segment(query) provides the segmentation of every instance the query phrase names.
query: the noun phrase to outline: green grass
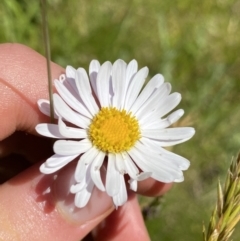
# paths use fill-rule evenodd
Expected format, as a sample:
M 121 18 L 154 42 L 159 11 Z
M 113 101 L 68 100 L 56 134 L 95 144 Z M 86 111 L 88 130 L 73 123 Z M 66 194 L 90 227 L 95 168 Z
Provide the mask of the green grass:
M 194 138 L 189 142 L 176 146 L 173 150 L 191 160 L 191 167 L 185 174 L 185 182 L 174 185 L 173 189 L 164 197 L 158 217 L 149 218 L 146 222 L 149 231 L 153 240 L 192 241 L 201 240 L 202 221 L 207 223 L 214 205 L 216 197 L 217 179 L 223 180 L 231 159 L 240 149 L 240 56 L 240 44 L 239 40 L 240 24 L 239 16 L 240 12 L 240 2 L 236 0 L 204 0 L 199 2 L 188 0 L 161 1 L 157 0 L 150 1 L 136 0 L 131 1 L 91 0 L 71 1 L 53 0 L 49 5 L 48 9 L 52 56 L 52 60 L 63 66 L 69 64 L 76 67 L 81 66 L 87 68 L 90 61 L 95 58 L 102 62 L 106 60 L 114 61 L 117 57 L 129 61 L 135 57 L 141 67 L 147 65 L 150 70 L 150 76 L 160 72 L 165 76 L 166 81 L 171 82 L 173 86 L 173 90 L 181 93 L 183 97 L 180 107 L 185 109 L 186 117 L 183 122 L 195 127 L 197 132 Z M 44 52 L 42 37 L 40 10 L 38 1 L 16 0 L 0 1 L 0 42 L 19 42 L 29 46 L 42 53 Z M 235 240 L 240 239 L 240 226 L 235 235 Z

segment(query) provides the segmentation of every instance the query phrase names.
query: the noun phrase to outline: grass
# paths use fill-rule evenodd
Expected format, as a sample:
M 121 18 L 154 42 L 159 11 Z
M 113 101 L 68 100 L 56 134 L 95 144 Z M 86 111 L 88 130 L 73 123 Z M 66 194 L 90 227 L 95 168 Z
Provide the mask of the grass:
M 160 72 L 164 75 L 166 80 L 173 85 L 173 91 L 181 92 L 183 99 L 180 105 L 186 112 L 183 122 L 195 127 L 197 132 L 194 138 L 188 142 L 177 146 L 172 150 L 191 160 L 191 167 L 185 174 L 185 182 L 174 185 L 173 189 L 162 199 L 160 207 L 157 211 L 159 215 L 152 215 L 147 219 L 146 224 L 153 240 L 191 241 L 202 240 L 202 221 L 207 223 L 215 203 L 218 179 L 223 180 L 231 159 L 240 150 L 240 93 L 240 59 L 239 55 L 240 51 L 239 37 L 240 25 L 239 17 L 240 11 L 240 0 L 204 0 L 197 3 L 191 0 L 153 1 L 134 0 L 130 1 L 92 0 L 71 1 L 53 0 L 49 2 L 48 12 L 52 55 L 52 60 L 63 66 L 70 64 L 76 67 L 81 66 L 87 68 L 90 61 L 95 58 L 102 62 L 106 60 L 114 61 L 117 57 L 128 61 L 134 58 L 138 60 L 140 67 L 147 65 L 150 70 L 150 76 Z M 44 54 L 41 25 L 41 15 L 38 1 L 16 0 L 0 1 L 0 42 L 19 42 L 29 46 Z M 240 227 L 234 234 L 235 241 L 240 239 Z
M 218 188 L 218 195 L 216 204 L 213 212 L 207 229 L 205 225 L 203 225 L 203 235 L 204 241 L 229 241 L 233 232 L 234 232 L 236 224 L 240 221 L 240 215 L 239 211 L 240 207 L 240 187 L 239 183 L 240 167 L 240 153 L 236 159 L 237 160 L 233 160 L 228 171 L 225 182 L 224 188 L 219 181 Z

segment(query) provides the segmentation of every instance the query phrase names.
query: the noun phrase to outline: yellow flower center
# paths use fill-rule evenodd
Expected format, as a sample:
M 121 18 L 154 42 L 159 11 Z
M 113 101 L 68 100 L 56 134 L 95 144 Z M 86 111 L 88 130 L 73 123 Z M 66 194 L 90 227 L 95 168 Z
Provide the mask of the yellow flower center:
M 125 151 L 130 149 L 140 137 L 140 130 L 138 122 L 136 118 L 124 110 L 121 111 L 115 108 L 102 108 L 99 113 L 95 115 L 90 125 L 88 134 L 90 139 L 95 146 L 99 149 L 105 152 L 118 153 Z

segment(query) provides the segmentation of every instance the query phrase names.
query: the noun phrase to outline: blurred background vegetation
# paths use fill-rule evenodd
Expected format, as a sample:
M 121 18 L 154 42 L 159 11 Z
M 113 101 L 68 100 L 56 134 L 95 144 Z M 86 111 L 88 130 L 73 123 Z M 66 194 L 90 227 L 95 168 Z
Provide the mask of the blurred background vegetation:
M 120 1 L 108 0 L 50 0 L 48 6 L 49 27 L 52 55 L 52 60 L 63 66 L 69 64 L 76 67 L 82 66 L 88 68 L 89 62 L 93 59 L 97 59 L 101 62 L 108 60 L 113 61 L 120 57 L 127 62 L 134 58 L 138 61 L 140 67 L 148 66 L 150 70 L 150 77 L 160 72 L 164 75 L 166 80 L 173 85 L 173 90 L 181 93 L 183 97 L 180 107 L 185 109 L 185 118 L 178 124 L 196 127 L 196 134 L 191 141 L 174 147 L 173 151 L 188 158 L 191 162 L 190 169 L 185 172 L 185 182 L 174 185 L 172 189 L 165 197 L 160 200 L 160 205 L 154 210 L 145 210 L 147 227 L 151 236 L 152 240 L 187 241 L 202 240 L 202 222 L 208 223 L 210 215 L 216 201 L 216 189 L 218 178 L 223 182 L 232 157 L 237 155 L 240 145 L 240 0 L 204 0 L 200 1 L 184 0 L 161 1 L 125 0 Z M 41 24 L 41 14 L 39 1 L 17 0 L 2 0 L 0 4 L 0 42 L 15 42 L 22 43 L 31 47 L 40 53 L 44 53 Z M 240 240 L 240 226 L 234 235 L 234 240 Z M 142 205 L 150 200 L 142 199 Z

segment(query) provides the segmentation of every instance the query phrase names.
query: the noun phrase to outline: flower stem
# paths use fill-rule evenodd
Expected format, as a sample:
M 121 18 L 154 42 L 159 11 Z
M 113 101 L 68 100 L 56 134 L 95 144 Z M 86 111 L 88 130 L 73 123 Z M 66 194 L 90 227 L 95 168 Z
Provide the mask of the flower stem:
M 46 2 L 45 0 L 41 0 L 42 21 L 43 27 L 43 31 L 44 43 L 46 60 L 47 64 L 48 82 L 49 99 L 50 103 L 50 113 L 51 123 L 55 122 L 54 121 L 54 117 L 53 92 L 51 74 L 51 69 L 50 65 L 51 57 L 50 45 L 48 28 L 48 24 L 46 6 Z

